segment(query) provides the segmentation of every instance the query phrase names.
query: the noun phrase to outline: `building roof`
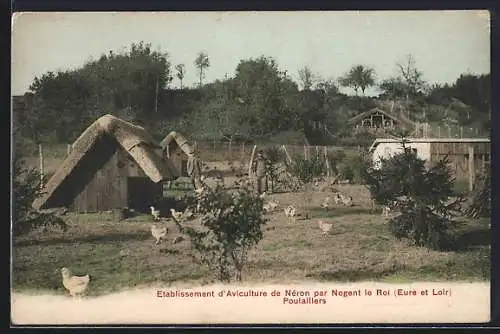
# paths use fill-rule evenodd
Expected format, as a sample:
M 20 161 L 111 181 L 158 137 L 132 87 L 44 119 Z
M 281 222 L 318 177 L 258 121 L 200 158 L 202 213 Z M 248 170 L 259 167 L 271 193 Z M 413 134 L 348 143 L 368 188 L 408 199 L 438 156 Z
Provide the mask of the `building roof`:
M 405 140 L 409 143 L 432 143 L 430 142 L 437 143 L 489 143 L 491 139 L 487 138 L 409 138 Z M 370 147 L 369 152 L 376 148 L 380 143 L 400 143 L 402 139 L 384 138 L 379 138 L 374 140 L 374 141 Z
M 33 204 L 34 208 L 38 209 L 42 208 L 53 195 L 57 189 L 67 180 L 70 174 L 78 172 L 79 163 L 86 154 L 90 152 L 96 142 L 104 136 L 108 136 L 116 140 L 116 143 L 128 153 L 151 180 L 156 183 L 162 181 L 175 179 L 179 176 L 179 172 L 169 159 L 163 157 L 155 151 L 161 148 L 144 128 L 127 122 L 108 114 L 101 117 L 86 129 L 76 140 L 72 145 L 72 150 L 55 173 L 48 181 L 45 187 L 43 196 L 36 199 Z
M 174 131 L 172 131 L 161 141 L 160 146 L 161 146 L 163 151 L 167 153 L 167 156 L 171 156 L 169 155 L 173 152 L 170 152 L 171 144 L 175 143 L 183 152 L 187 155 L 194 153 L 194 149 L 189 143 L 187 139 L 179 133 Z
M 376 107 L 361 113 L 353 117 L 348 120 L 348 124 L 353 124 L 370 115 L 377 112 L 381 113 L 390 118 L 399 122 L 400 122 L 406 126 L 413 128 L 415 127 L 415 122 L 412 121 L 402 115 L 400 115 L 385 111 L 380 108 Z

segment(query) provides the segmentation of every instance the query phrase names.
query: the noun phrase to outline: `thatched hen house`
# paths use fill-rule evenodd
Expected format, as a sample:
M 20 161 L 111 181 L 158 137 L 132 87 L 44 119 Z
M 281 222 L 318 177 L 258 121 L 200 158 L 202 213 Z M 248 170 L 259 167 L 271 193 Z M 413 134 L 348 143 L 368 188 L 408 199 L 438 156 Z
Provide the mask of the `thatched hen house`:
M 162 153 L 161 147 L 149 134 L 144 128 L 132 124 L 108 114 L 101 117 L 85 130 L 73 144 L 71 152 L 45 186 L 44 195 L 36 200 L 32 205 L 37 209 L 45 209 L 59 207 L 65 207 L 78 212 L 95 212 L 127 208 L 144 212 L 163 195 L 163 182 L 176 179 L 179 175 L 178 169 Z

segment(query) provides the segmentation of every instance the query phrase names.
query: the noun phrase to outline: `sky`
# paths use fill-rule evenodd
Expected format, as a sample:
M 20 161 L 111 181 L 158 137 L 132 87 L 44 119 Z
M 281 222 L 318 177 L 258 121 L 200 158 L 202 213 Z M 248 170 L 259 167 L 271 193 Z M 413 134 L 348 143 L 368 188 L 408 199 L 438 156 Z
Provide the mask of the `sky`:
M 382 11 L 250 12 L 183 12 L 57 13 L 16 13 L 12 22 L 12 95 L 25 94 L 35 77 L 50 71 L 75 69 L 111 50 L 115 52 L 127 51 L 131 43 L 143 41 L 151 44 L 153 48 L 168 53 L 172 67 L 182 62 L 186 66 L 185 86 L 194 86 L 198 79 L 193 62 L 199 52 L 204 50 L 209 56 L 210 66 L 206 74 L 205 82 L 223 79 L 225 75 L 232 76 L 240 60 L 265 56 L 273 57 L 282 70 L 286 70 L 293 80 L 299 81 L 298 70 L 306 65 L 322 78 L 336 80 L 355 65 L 362 64 L 373 68 L 379 81 L 397 74 L 396 62 L 403 62 L 409 53 L 413 56 L 416 66 L 430 83 L 453 83 L 461 73 L 481 74 L 490 72 L 490 17 L 488 11 Z M 178 80 L 174 79 L 172 86 L 178 86 Z

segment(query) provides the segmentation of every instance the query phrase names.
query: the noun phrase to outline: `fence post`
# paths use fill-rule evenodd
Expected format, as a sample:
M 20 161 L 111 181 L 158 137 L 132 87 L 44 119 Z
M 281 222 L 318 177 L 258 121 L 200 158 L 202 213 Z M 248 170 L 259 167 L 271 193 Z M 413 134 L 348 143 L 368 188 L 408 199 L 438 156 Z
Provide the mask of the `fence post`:
M 307 148 L 305 144 L 304 147 L 304 159 L 307 160 Z
M 39 159 L 40 177 L 40 188 L 42 189 L 44 185 L 43 183 L 44 179 L 44 164 L 43 151 L 42 144 L 39 144 L 38 149 L 39 147 Z
M 315 146 L 316 152 L 316 158 L 319 159 L 319 146 Z
M 464 127 L 460 126 L 460 138 L 463 138 L 463 128 Z
M 474 151 L 474 146 L 469 144 L 468 149 L 468 165 L 469 187 L 469 191 L 472 191 L 474 188 L 475 174 L 475 170 Z
M 67 144 L 67 155 L 69 155 L 71 151 L 71 144 Z
M 439 124 L 438 127 L 438 138 L 441 138 L 441 132 Z
M 325 160 L 326 172 L 328 179 L 331 175 L 330 168 L 330 164 L 328 158 L 328 153 L 327 146 L 323 146 L 323 151 Z
M 257 145 L 254 145 L 251 156 L 248 170 L 248 175 L 250 176 L 252 175 L 251 171 L 252 173 L 252 166 L 255 152 Z

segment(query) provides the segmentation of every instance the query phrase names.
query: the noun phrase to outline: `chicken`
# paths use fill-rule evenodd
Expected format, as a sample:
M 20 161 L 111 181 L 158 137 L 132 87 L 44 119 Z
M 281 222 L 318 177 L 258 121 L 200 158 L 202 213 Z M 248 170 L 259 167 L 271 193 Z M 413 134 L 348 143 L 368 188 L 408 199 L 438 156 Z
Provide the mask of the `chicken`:
M 154 224 L 151 227 L 151 231 L 152 235 L 156 240 L 155 245 L 156 245 L 160 244 L 162 239 L 165 238 L 168 232 L 168 228 L 166 226 L 162 226 Z
M 332 224 L 330 223 L 326 223 L 319 219 L 318 224 L 320 228 L 323 232 L 323 234 L 327 234 L 331 229 L 332 228 Z
M 278 201 L 274 201 L 272 200 L 267 203 L 263 205 L 264 210 L 267 212 L 271 212 L 275 210 L 278 207 L 279 203 Z
M 340 193 L 336 192 L 335 192 L 333 196 L 334 203 L 337 205 L 342 202 L 341 196 Z
M 174 208 L 171 208 L 170 210 L 172 217 L 173 218 L 177 221 L 180 221 L 182 217 L 183 213 L 181 212 L 176 211 Z
M 328 209 L 329 205 L 329 203 L 331 199 L 330 197 L 326 197 L 322 203 L 320 205 L 322 208 L 327 209 Z
M 291 218 L 295 221 L 295 220 L 297 213 L 296 208 L 292 205 L 290 205 L 284 209 L 285 213 L 285 215 Z
M 191 219 L 194 215 L 194 214 L 188 207 L 184 212 L 182 216 L 183 219 L 187 220 Z
M 339 194 L 341 201 L 345 206 L 352 206 L 352 196 L 348 195 L 345 196 L 341 194 Z
M 160 215 L 160 211 L 155 209 L 153 206 L 150 206 L 152 216 L 153 216 L 155 220 L 160 220 L 161 216 Z
M 61 270 L 63 287 L 69 291 L 70 296 L 74 297 L 78 295 L 80 296 L 87 290 L 90 280 L 90 275 L 88 274 L 84 276 L 77 276 L 73 275 L 71 271 L 68 268 L 64 267 Z
M 264 199 L 265 198 L 267 194 L 266 193 L 265 191 L 258 196 L 262 199 Z
M 383 206 L 382 211 L 382 216 L 389 216 L 390 214 L 391 208 L 388 206 Z

